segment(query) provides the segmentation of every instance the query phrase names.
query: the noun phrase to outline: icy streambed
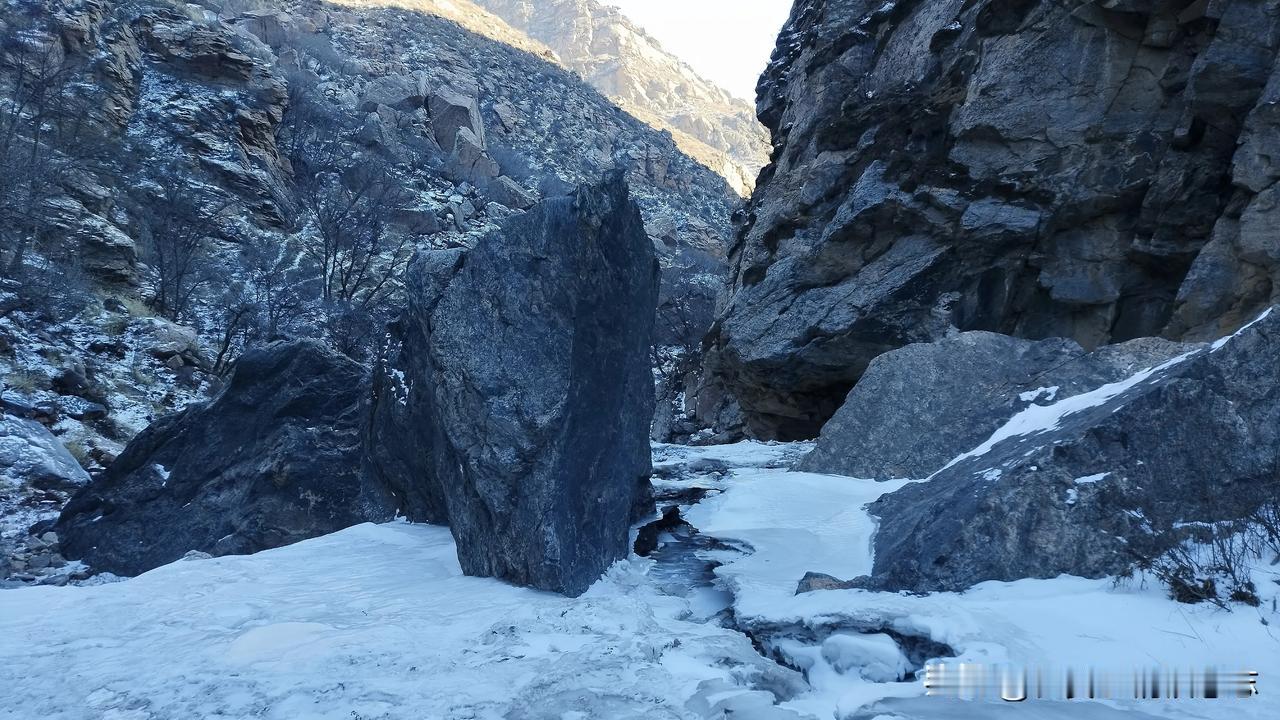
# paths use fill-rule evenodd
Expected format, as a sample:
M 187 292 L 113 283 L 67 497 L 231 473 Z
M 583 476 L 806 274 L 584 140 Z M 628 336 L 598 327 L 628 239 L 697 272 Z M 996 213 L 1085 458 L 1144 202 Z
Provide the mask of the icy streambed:
M 861 507 L 905 481 L 886 483 L 785 471 L 804 446 L 744 443 L 710 448 L 656 447 L 656 487 L 664 505 L 680 505 L 684 522 L 664 526 L 650 555 L 620 562 L 582 598 L 570 599 L 461 575 L 447 529 L 399 523 L 363 526 L 258 555 L 178 562 L 124 582 L 86 587 L 30 587 L 0 592 L 0 718 L 147 720 L 250 718 L 362 720 L 717 718 L 780 720 L 787 718 L 1079 718 L 1280 718 L 1280 707 L 1266 680 L 1280 676 L 1280 645 L 1271 604 L 1232 611 L 1172 604 L 1158 589 L 1076 578 L 984 584 L 966 593 L 917 597 L 842 589 L 794 595 L 797 582 L 809 570 L 846 578 L 869 571 L 874 523 Z M 1262 672 L 1262 696 L 1244 701 L 976 704 L 923 698 L 919 682 L 897 680 L 944 647 L 964 660 L 1121 668 L 1154 665 L 1249 667 Z

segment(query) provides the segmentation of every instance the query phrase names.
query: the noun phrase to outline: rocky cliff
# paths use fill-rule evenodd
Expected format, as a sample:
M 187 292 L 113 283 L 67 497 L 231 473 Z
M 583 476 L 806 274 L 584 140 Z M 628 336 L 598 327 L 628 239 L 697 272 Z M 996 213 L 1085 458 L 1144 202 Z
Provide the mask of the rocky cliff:
M 658 128 L 669 130 L 682 150 L 723 175 L 732 187 L 743 195 L 750 194 L 760 169 L 768 162 L 769 138 L 749 105 L 698 75 L 689 65 L 665 51 L 660 44 L 616 9 L 593 0 L 475 0 L 479 4 L 554 51 L 559 62 L 574 71 L 632 115 Z
M 237 355 L 272 341 L 314 339 L 359 360 L 369 361 L 405 291 L 403 272 L 416 249 L 465 248 L 537 202 L 622 167 L 662 270 L 662 302 L 679 309 L 693 337 L 710 324 L 736 195 L 719 175 L 682 153 L 672 137 L 631 116 L 558 63 L 550 50 L 479 7 L 463 2 L 347 2 L 228 0 L 188 3 L 171 0 L 22 0 L 0 13 L 0 156 L 8 170 L 0 178 L 0 388 L 6 411 L 43 423 L 91 473 L 113 463 L 130 439 L 158 417 L 219 394 Z M 66 498 L 59 490 L 39 507 L 42 517 Z M 0 526 L 0 545 L 27 532 Z M 664 322 L 656 341 L 669 344 L 676 333 Z
M 1276 297 L 1280 256 L 1274 147 L 1280 127 L 1279 11 L 1266 0 L 966 1 L 799 0 L 762 81 L 758 111 L 773 136 L 775 152 L 744 215 L 732 254 L 732 295 L 709 340 L 708 381 L 693 403 L 704 421 L 768 438 L 814 437 L 876 355 L 909 343 L 940 339 L 953 329 L 994 331 L 1027 338 L 1067 337 L 1087 348 L 1149 335 L 1196 341 L 1229 332 Z

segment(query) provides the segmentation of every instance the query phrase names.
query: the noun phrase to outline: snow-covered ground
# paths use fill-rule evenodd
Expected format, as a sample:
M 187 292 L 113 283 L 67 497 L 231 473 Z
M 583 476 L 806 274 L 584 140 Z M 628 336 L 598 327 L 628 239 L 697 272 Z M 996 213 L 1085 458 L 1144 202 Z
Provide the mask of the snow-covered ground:
M 516 717 L 617 717 L 677 717 L 701 680 L 714 677 L 749 679 L 769 669 L 743 635 L 708 624 L 678 620 L 681 601 L 654 595 L 644 584 L 644 560 L 620 564 L 588 594 L 575 600 L 462 575 L 448 529 L 395 523 L 360 526 L 326 537 L 253 556 L 181 561 L 131 580 L 92 587 L 31 587 L 0 594 L 0 717 L 27 720 L 34 718 L 108 718 L 115 720 L 222 718 L 332 719 L 377 718 L 500 718 L 518 710 Z
M 655 448 L 667 489 L 686 483 L 707 496 L 684 510 L 689 523 L 720 542 L 697 553 L 721 563 L 714 574 L 728 594 L 674 590 L 663 554 L 620 562 L 582 598 L 570 599 L 461 575 L 447 529 L 401 523 L 362 527 L 252 556 L 181 561 L 123 582 L 81 587 L 25 587 L 0 593 L 0 718 L 187 720 L 198 718 L 382 719 L 797 718 L 984 718 L 1005 715 L 1036 718 L 1275 718 L 1280 709 L 1269 683 L 1280 670 L 1272 581 L 1262 608 L 1176 605 L 1158 587 L 1071 578 L 983 584 L 967 592 L 917 596 L 850 590 L 793 593 L 807 570 L 849 578 L 870 570 L 873 523 L 862 505 L 901 485 L 785 471 L 798 446 L 747 443 L 713 448 Z M 1124 670 L 1162 665 L 1260 670 L 1259 697 L 1232 700 L 984 703 L 925 697 L 919 680 L 897 680 L 945 645 L 970 662 Z M 715 597 L 733 608 L 716 614 Z

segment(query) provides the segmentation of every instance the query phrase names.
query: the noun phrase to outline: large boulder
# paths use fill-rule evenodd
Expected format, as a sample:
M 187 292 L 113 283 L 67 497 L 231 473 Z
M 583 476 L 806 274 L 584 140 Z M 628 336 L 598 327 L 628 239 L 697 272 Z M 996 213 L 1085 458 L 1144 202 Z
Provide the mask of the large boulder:
M 924 482 L 910 484 L 868 506 L 879 519 L 872 576 L 853 582 L 859 586 L 916 591 L 959 590 L 982 581 L 1053 577 L 1063 573 L 1091 577 L 1120 573 L 1179 544 L 1210 524 L 1246 518 L 1265 503 L 1280 503 L 1276 469 L 1280 462 L 1280 312 L 1271 312 L 1228 339 L 1197 348 L 1121 380 L 1079 394 L 1029 406 Z
M 447 164 L 452 175 L 459 180 L 469 182 L 481 188 L 487 188 L 490 182 L 499 176 L 501 171 L 498 163 L 486 152 L 482 143 L 469 128 L 464 127 L 458 129 L 455 135 L 455 143 Z
M 102 476 L 69 502 L 55 526 L 65 555 L 86 561 L 94 570 L 133 575 L 177 559 L 193 549 L 215 555 L 248 553 L 324 534 L 364 521 L 386 521 L 396 516 L 396 500 L 378 484 L 364 482 L 362 437 L 368 417 L 368 374 L 362 366 L 313 342 L 279 343 L 247 353 L 237 364 L 225 390 L 213 402 L 193 406 L 158 421 L 139 434 Z
M 816 446 L 799 464 L 797 469 L 867 478 L 924 478 L 943 467 L 950 460 L 981 443 L 1010 418 L 1034 404 L 1068 397 L 1120 380 L 1186 352 L 1190 346 L 1156 338 L 1143 338 L 1088 352 L 1070 339 L 1026 340 L 989 332 L 959 333 L 940 342 L 912 344 L 877 357 L 834 417 L 824 426 Z
M 508 176 L 502 176 L 487 185 L 485 193 L 489 199 L 511 209 L 523 210 L 533 205 L 537 200 L 536 195 Z
M 1026 338 L 1067 337 L 1087 348 L 1151 335 L 1195 342 L 1229 333 L 1279 297 L 1280 248 L 1273 230 L 1280 218 L 1274 143 L 1280 135 L 1280 15 L 1270 1 L 1196 2 L 945 0 L 922 2 L 799 0 L 759 86 L 759 117 L 771 129 L 775 151 L 742 218 L 739 241 L 733 249 L 731 293 L 710 340 L 709 374 L 698 405 L 711 423 L 736 401 L 751 435 L 785 438 L 814 438 L 876 356 L 905 344 L 941 340 L 951 329 L 995 331 Z
M 655 406 L 648 354 L 658 289 L 658 267 L 639 215 L 620 173 L 612 173 L 604 185 L 540 203 L 467 252 L 429 253 L 415 265 L 410 307 L 401 321 L 379 385 L 379 469 L 392 487 L 403 488 L 416 508 L 431 508 L 438 490 L 418 488 L 405 470 L 429 461 L 465 571 L 574 595 L 583 592 L 609 564 L 627 555 L 630 522 L 643 502 L 651 468 L 648 429 Z
M 358 108 L 363 112 L 375 112 L 381 105 L 400 111 L 412 111 L 424 106 L 427 96 L 422 77 L 392 75 L 374 79 L 367 83 L 363 90 Z
M 4 507 L 6 496 L 17 498 L 29 492 L 48 490 L 57 491 L 73 491 L 89 483 L 90 477 L 63 445 L 46 428 L 35 421 L 6 414 L 0 414 L 0 507 Z
M 447 150 L 454 148 L 459 131 L 466 129 L 472 134 L 474 144 L 481 149 L 486 147 L 485 132 L 478 103 L 475 98 L 446 87 L 442 87 L 427 97 L 427 108 L 429 112 L 434 136 L 440 147 Z

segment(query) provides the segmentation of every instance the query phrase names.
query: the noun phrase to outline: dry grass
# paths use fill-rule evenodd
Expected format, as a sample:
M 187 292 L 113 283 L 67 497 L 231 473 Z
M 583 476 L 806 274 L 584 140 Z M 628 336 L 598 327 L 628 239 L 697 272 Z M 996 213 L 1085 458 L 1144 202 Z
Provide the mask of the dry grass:
M 87 468 L 90 463 L 90 456 L 89 451 L 85 443 L 79 439 L 72 439 L 64 441 L 63 445 L 72 457 L 83 467 Z
M 5 385 L 12 390 L 22 393 L 29 394 L 49 387 L 49 379 L 40 373 L 20 370 L 8 375 L 5 379 Z
M 126 296 L 117 298 L 125 308 L 129 318 L 137 318 L 154 317 L 155 313 L 152 309 L 146 302 L 139 298 L 130 296 Z

